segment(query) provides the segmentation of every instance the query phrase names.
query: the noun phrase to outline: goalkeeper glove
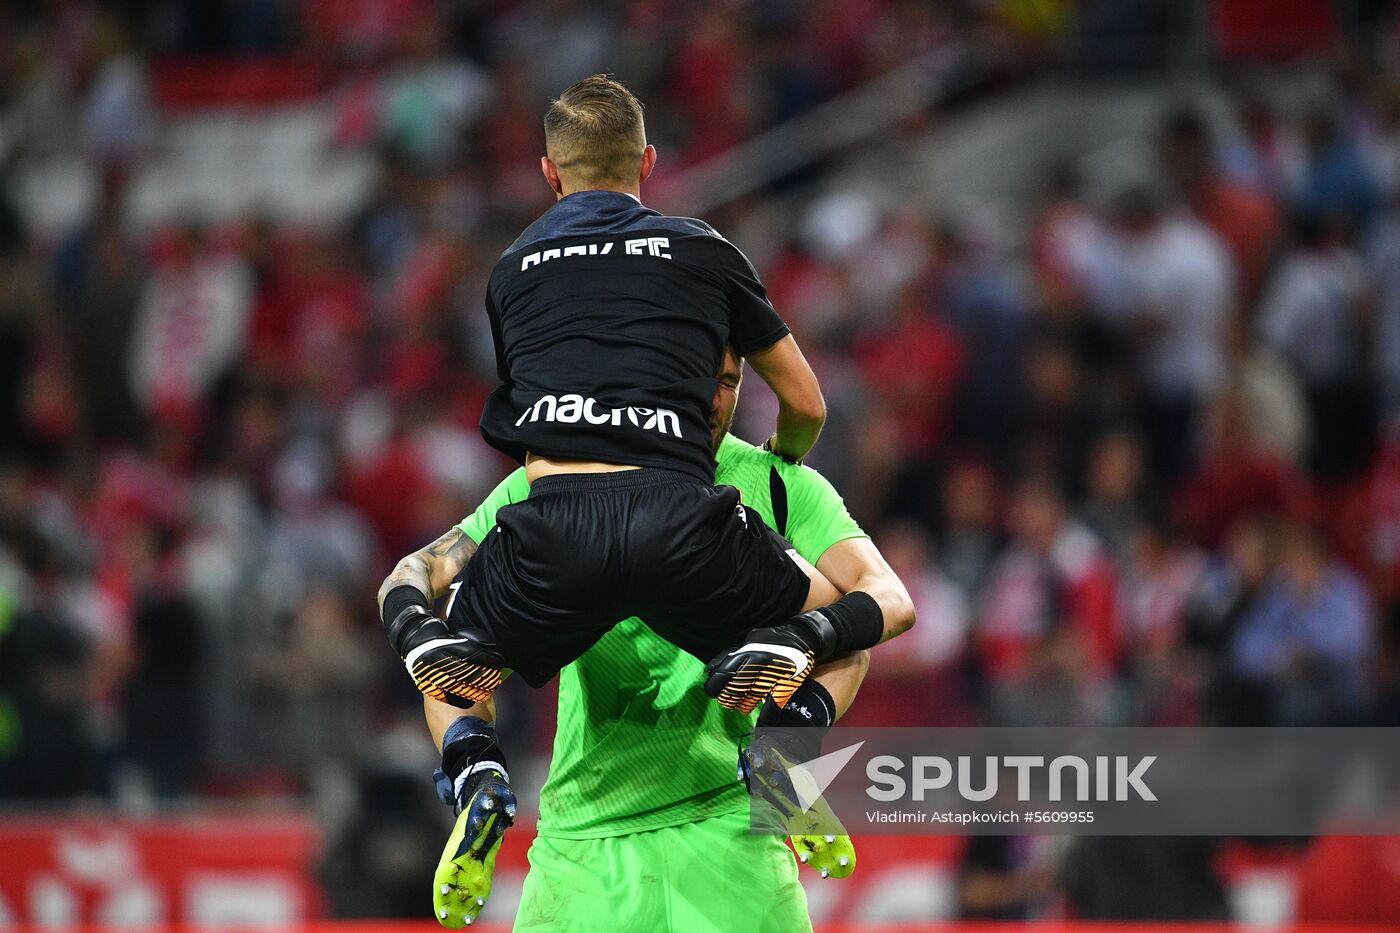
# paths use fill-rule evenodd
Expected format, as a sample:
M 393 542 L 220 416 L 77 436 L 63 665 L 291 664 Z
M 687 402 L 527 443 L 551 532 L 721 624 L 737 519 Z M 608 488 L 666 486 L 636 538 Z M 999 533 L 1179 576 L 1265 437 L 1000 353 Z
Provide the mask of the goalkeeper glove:
M 782 708 L 809 674 L 815 663 L 833 655 L 869 648 L 879 643 L 884 633 L 884 617 L 878 603 L 867 593 L 858 590 L 848 593 L 834 604 L 802 613 L 783 625 L 752 630 L 745 636 L 743 645 L 715 657 L 707 666 L 705 692 L 729 709 L 748 714 L 769 697 Z
M 491 724 L 471 715 L 458 718 L 444 734 L 442 767 L 434 774 L 440 797 L 454 808 L 457 818 L 434 875 L 433 906 L 439 924 L 456 930 L 472 924 L 490 896 L 495 861 L 504 833 L 513 823 L 518 802 L 510 785 L 504 755 Z
M 383 604 L 383 621 L 391 643 L 401 658 L 419 690 L 430 698 L 462 708 L 488 701 L 507 673 L 503 666 L 503 659 L 484 645 L 474 633 L 455 634 L 430 611 L 428 598 L 414 586 L 405 584 L 394 588 L 385 596 Z
M 715 657 L 707 666 L 704 691 L 726 708 L 748 714 L 769 698 L 780 707 L 786 704 L 814 667 L 816 658 L 806 641 L 795 634 L 790 626 L 755 629 L 746 634 L 744 645 Z

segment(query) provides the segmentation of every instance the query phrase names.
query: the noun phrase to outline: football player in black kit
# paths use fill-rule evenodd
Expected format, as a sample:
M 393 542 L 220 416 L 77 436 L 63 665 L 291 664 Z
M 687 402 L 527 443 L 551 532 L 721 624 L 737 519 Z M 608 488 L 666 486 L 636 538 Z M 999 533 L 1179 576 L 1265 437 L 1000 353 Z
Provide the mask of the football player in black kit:
M 502 384 L 487 401 L 480 424 L 485 440 L 526 465 L 530 498 L 500 510 L 497 525 L 455 581 L 435 580 L 426 594 L 413 567 L 386 580 L 380 606 L 390 637 L 422 693 L 461 706 L 487 701 L 506 673 L 516 671 L 531 685 L 540 687 L 623 618 L 638 616 L 670 642 L 708 663 L 706 691 L 727 707 L 748 713 L 769 697 L 783 708 L 819 661 L 873 646 L 901 630 L 864 591 L 841 594 L 739 501 L 737 489 L 713 486 L 715 466 L 709 421 L 722 352 L 730 343 L 774 391 L 781 405 L 776 430 L 765 446 L 777 456 L 798 461 L 813 446 L 826 416 L 818 382 L 745 256 L 703 221 L 660 214 L 641 205 L 640 190 L 656 164 L 656 150 L 646 142 L 641 105 L 626 87 L 597 75 L 565 90 L 546 112 L 543 172 L 558 200 L 505 251 L 490 276 L 486 301 Z M 445 623 L 431 615 L 432 599 L 452 590 Z M 470 547 L 460 535 L 442 547 Z

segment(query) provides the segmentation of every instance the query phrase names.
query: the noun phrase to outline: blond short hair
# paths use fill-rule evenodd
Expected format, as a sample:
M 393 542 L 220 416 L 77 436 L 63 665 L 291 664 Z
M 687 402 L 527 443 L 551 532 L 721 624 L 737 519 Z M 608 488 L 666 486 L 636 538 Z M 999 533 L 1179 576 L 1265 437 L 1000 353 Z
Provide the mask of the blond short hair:
M 561 173 L 584 183 L 627 182 L 633 179 L 638 171 L 646 143 L 642 104 L 624 85 L 602 74 L 583 79 L 566 89 L 549 107 L 544 118 L 546 151 Z

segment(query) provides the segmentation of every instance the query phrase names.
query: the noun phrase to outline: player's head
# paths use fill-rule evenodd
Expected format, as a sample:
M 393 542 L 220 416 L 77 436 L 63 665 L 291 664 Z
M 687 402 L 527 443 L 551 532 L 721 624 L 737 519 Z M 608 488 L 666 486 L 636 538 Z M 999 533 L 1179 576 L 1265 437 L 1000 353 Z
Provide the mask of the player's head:
M 544 118 L 546 156 L 542 158 L 541 167 L 546 179 L 559 198 L 580 190 L 616 190 L 637 193 L 655 165 L 657 151 L 647 143 L 641 103 L 625 86 L 604 75 L 593 75 L 570 86 L 549 106 Z
M 718 450 L 723 439 L 731 427 L 738 400 L 740 386 L 743 375 L 743 360 L 731 346 L 726 345 L 720 369 L 717 375 L 717 388 L 713 401 L 710 422 L 714 447 Z

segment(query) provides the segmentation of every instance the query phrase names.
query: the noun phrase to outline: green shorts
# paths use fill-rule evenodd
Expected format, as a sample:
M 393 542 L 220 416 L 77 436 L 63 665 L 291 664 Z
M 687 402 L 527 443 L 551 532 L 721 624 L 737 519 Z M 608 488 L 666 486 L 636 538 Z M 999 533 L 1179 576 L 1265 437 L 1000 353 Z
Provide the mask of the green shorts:
M 537 836 L 528 853 L 530 865 L 514 927 L 515 933 L 663 933 L 789 933 L 812 930 L 794 856 L 779 837 L 750 834 L 748 809 L 698 822 L 621 836 L 580 840 Z

